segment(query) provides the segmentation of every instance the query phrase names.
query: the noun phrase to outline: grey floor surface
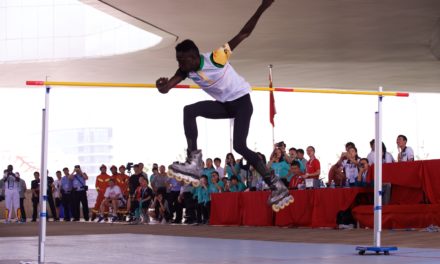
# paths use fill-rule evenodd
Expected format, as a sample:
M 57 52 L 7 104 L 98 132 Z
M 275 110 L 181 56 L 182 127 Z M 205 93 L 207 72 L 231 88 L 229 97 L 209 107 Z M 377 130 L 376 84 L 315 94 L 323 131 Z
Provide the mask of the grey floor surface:
M 110 235 L 53 236 L 46 238 L 46 263 L 152 263 L 156 264 L 163 263 L 171 263 L 175 264 L 184 263 L 254 263 L 354 263 L 358 264 L 387 263 L 440 263 L 440 251 L 436 249 L 428 249 L 402 248 L 388 256 L 370 254 L 362 256 L 358 255 L 353 245 L 328 244 L 315 244 L 261 241 L 168 236 L 123 234 Z M 38 255 L 38 237 L 9 237 L 0 239 L 0 264 L 19 263 L 37 263 Z

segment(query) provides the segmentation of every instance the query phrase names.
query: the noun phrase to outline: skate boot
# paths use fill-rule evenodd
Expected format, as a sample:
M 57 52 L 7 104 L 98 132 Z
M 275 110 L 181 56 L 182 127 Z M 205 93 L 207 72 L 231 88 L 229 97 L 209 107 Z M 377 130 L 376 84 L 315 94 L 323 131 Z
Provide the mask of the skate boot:
M 187 184 L 191 183 L 194 187 L 198 187 L 200 184 L 199 178 L 200 179 L 203 168 L 202 167 L 202 154 L 201 150 L 196 150 L 191 152 L 191 154 L 187 162 L 183 163 L 174 163 L 168 167 L 168 177 L 175 177 L 179 181 L 183 181 Z
M 268 204 L 272 206 L 272 210 L 275 212 L 278 212 L 286 207 L 290 204 L 294 202 L 294 199 L 292 195 L 290 195 L 289 191 L 282 181 L 278 178 L 274 176 L 271 180 L 270 190 L 271 188 L 271 194 L 268 200 Z

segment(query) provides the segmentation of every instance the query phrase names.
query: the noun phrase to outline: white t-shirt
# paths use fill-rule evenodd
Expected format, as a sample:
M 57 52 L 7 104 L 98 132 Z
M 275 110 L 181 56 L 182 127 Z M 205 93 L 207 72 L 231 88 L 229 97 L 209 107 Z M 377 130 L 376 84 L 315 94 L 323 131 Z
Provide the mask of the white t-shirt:
M 356 164 L 347 162 L 350 160 L 343 160 L 342 163 L 346 177 L 349 181 L 349 183 L 354 183 L 358 174 L 358 168 Z
M 61 184 L 61 180 L 57 180 L 59 179 L 55 180 L 53 184 L 54 186 L 53 197 L 56 198 L 60 198 L 60 192 Z
M 219 102 L 223 102 L 232 101 L 250 93 L 251 89 L 250 85 L 243 77 L 238 74 L 230 64 L 228 60 L 232 52 L 227 42 L 225 45 L 212 52 L 201 54 L 200 59 L 200 68 L 195 72 L 189 72 L 188 77 L 201 87 L 202 91 L 203 90 Z
M 122 193 L 120 187 L 116 185 L 112 186 L 114 187 L 107 187 L 105 192 L 104 195 L 105 198 L 112 198 L 110 199 L 122 197 Z
M 384 163 L 394 163 L 395 161 L 392 155 L 388 152 L 386 152 L 385 157 L 382 161 Z M 375 151 L 371 151 L 368 155 L 367 158 L 370 165 L 375 163 Z
M 224 176 L 224 168 L 220 167 L 216 168 L 216 170 L 217 171 L 219 175 L 219 179 L 221 180 Z
M 401 162 L 406 162 L 410 160 L 414 160 L 414 152 L 412 148 L 407 146 L 407 147 L 404 148 L 401 152 Z
M 14 173 L 7 174 L 7 172 L 4 176 L 3 181 L 4 179 L 4 187 L 5 191 L 10 191 L 19 192 L 20 188 L 20 181 L 17 181 L 18 178 L 16 177 Z

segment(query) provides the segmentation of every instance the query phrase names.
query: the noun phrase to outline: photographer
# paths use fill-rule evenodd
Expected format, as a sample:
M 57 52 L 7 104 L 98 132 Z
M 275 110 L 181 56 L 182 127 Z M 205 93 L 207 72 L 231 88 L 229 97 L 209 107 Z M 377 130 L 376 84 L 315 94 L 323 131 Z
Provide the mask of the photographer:
M 87 194 L 88 186 L 86 185 L 86 181 L 88 177 L 86 173 L 82 172 L 80 165 L 75 165 L 74 172 L 69 176 L 72 181 L 72 185 L 73 189 L 72 196 L 72 201 L 73 221 L 80 221 L 80 205 L 82 205 L 83 212 L 83 216 L 85 221 L 89 221 L 89 210 L 88 205 Z
M 281 146 L 279 142 L 276 146 L 280 145 L 280 147 L 276 147 L 272 153 L 269 161 L 267 165 L 268 168 L 274 173 L 276 177 L 282 180 L 287 187 L 289 182 L 287 179 L 290 167 L 289 163 L 287 163 L 285 159 L 287 155 L 283 149 L 286 147 Z

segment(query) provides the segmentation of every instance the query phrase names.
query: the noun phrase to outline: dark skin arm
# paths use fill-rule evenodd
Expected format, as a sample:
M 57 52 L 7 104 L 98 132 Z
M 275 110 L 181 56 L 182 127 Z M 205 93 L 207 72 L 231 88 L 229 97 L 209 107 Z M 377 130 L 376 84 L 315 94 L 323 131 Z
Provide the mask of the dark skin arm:
M 267 8 L 271 6 L 274 0 L 262 0 L 262 2 L 256 11 L 236 36 L 231 39 L 228 43 L 232 51 L 246 38 L 251 34 L 255 27 L 259 19 L 263 13 Z M 170 78 L 163 77 L 159 78 L 156 82 L 156 87 L 158 88 L 159 92 L 165 94 L 169 92 L 169 91 L 183 80 L 182 76 L 176 74 Z
M 231 49 L 232 50 L 233 50 L 246 38 L 251 34 L 255 27 L 259 19 L 263 13 L 267 8 L 271 6 L 274 1 L 275 0 L 263 0 L 261 4 L 258 8 L 254 14 L 240 31 L 235 37 L 231 39 L 228 43 Z

